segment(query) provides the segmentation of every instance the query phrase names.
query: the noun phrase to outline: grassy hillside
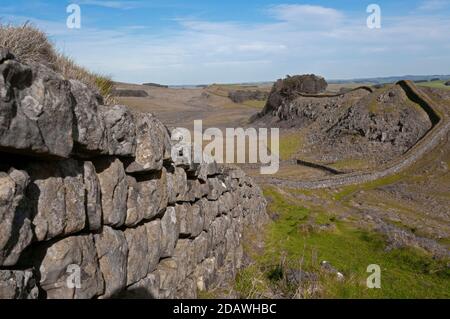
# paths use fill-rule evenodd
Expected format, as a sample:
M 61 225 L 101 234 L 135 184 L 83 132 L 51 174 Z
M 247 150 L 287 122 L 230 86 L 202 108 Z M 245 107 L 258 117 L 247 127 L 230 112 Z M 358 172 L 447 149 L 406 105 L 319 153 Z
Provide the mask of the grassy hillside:
M 8 49 L 20 60 L 25 63 L 41 63 L 61 74 L 67 79 L 75 79 L 98 91 L 104 98 L 106 103 L 114 101 L 110 94 L 113 86 L 112 80 L 107 76 L 94 73 L 79 65 L 70 58 L 58 52 L 50 41 L 45 33 L 26 22 L 23 26 L 4 25 L 0 24 L 0 48 L 4 48 Z
M 270 203 L 269 212 L 276 219 L 268 227 L 265 234 L 266 247 L 261 255 L 250 252 L 255 262 L 240 273 L 235 287 L 241 295 L 247 297 L 269 297 L 274 296 L 313 298 L 450 298 L 450 272 L 444 260 L 437 260 L 421 249 L 409 248 L 386 250 L 386 240 L 382 235 L 360 227 L 351 218 L 344 219 L 330 211 L 326 211 L 319 208 L 307 208 L 289 192 L 271 187 L 266 187 L 264 192 Z M 381 289 L 368 289 L 365 281 L 369 275 L 366 270 L 369 264 L 378 264 L 381 268 Z M 302 284 L 293 284 L 286 279 L 286 274 L 294 269 L 304 271 L 305 279 Z M 344 274 L 344 279 L 340 280 L 335 274 L 324 270 L 320 265 L 321 261 L 327 261 L 340 272 Z

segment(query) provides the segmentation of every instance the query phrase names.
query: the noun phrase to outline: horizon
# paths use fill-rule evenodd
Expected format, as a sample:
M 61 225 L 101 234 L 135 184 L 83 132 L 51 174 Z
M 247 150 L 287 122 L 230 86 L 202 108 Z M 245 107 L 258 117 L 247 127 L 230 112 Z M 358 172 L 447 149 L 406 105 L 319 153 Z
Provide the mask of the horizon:
M 211 83 L 237 83 L 270 82 L 289 74 L 315 73 L 332 81 L 399 76 L 396 74 L 449 74 L 450 58 L 447 53 L 450 48 L 450 0 L 380 1 L 361 2 L 353 0 L 337 3 L 330 1 L 273 1 L 265 0 L 240 3 L 234 0 L 226 3 L 215 1 L 187 3 L 180 1 L 63 1 L 19 0 L 13 4 L 0 0 L 0 16 L 2 23 L 22 24 L 27 21 L 46 32 L 59 51 L 73 58 L 81 65 L 96 72 L 110 76 L 117 82 L 138 83 L 153 82 L 172 86 L 181 85 L 199 85 Z M 366 9 L 373 2 L 381 7 L 381 29 L 369 29 L 366 23 L 369 14 Z M 69 29 L 65 23 L 70 14 L 66 10 L 71 3 L 81 6 L 81 29 Z

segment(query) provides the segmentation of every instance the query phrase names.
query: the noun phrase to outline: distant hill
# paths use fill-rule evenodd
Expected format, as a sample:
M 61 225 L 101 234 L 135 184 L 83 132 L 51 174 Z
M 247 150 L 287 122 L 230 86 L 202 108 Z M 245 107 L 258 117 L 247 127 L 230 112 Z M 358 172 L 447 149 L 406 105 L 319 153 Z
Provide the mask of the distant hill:
M 405 75 L 403 76 L 380 77 L 372 78 L 361 78 L 357 79 L 337 80 L 326 80 L 331 84 L 359 83 L 371 83 L 375 84 L 390 83 L 394 83 L 400 80 L 409 80 L 417 82 L 425 82 L 433 80 L 433 81 L 438 80 L 450 80 L 450 75 Z

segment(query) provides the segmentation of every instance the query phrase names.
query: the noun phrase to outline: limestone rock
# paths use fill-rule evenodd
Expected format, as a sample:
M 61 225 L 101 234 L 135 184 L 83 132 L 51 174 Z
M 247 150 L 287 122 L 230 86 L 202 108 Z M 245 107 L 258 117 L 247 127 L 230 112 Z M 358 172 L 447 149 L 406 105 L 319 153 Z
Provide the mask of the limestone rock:
M 74 109 L 75 122 L 74 139 L 76 150 L 78 153 L 85 154 L 95 153 L 102 154 L 108 154 L 107 135 L 105 124 L 99 110 L 98 96 L 84 84 L 75 80 L 70 80 L 72 94 L 75 102 Z
M 127 196 L 128 190 L 126 176 L 122 162 L 118 159 L 114 159 L 104 158 L 106 159 L 101 159 L 94 162 L 101 189 L 102 199 L 103 223 L 110 226 L 119 227 L 123 225 L 126 219 L 127 207 Z
M 143 225 L 136 228 L 127 228 L 124 232 L 128 246 L 127 278 L 127 286 L 137 282 L 146 276 L 148 272 L 149 266 L 147 254 L 148 253 L 148 249 L 147 228 Z
M 157 270 L 155 271 L 158 275 L 160 279 L 160 298 L 169 299 L 173 299 L 175 296 L 175 289 L 179 283 L 178 270 L 178 265 L 176 261 L 172 258 L 168 258 L 161 261 L 158 266 Z
M 161 170 L 167 152 L 170 153 L 170 138 L 167 130 L 162 123 L 151 114 L 149 113 L 135 113 L 136 123 L 136 145 L 135 159 L 126 169 L 127 173 L 138 173 Z
M 172 256 L 177 241 L 179 236 L 180 230 L 180 226 L 176 211 L 174 207 L 168 207 L 165 212 L 161 220 L 161 231 L 162 229 L 161 238 L 162 236 L 161 245 L 161 258 L 164 258 Z
M 0 299 L 37 299 L 39 294 L 39 290 L 36 284 L 34 276 L 31 270 L 19 270 L 15 271 L 7 270 L 0 270 Z
M 73 146 L 72 126 L 73 120 L 72 110 L 73 106 L 70 91 L 70 84 L 59 75 L 43 65 L 35 64 L 30 67 L 22 64 L 15 60 L 8 59 L 0 64 L 0 89 L 0 149 L 30 155 L 68 157 L 72 150 Z
M 57 162 L 34 162 L 28 165 L 27 170 L 31 178 L 31 182 L 27 190 L 27 196 L 33 209 L 33 218 L 34 232 L 37 240 L 40 241 L 51 239 L 58 236 L 71 234 L 83 230 L 86 224 L 85 195 L 85 189 L 83 177 L 84 167 L 77 161 L 70 159 Z
M 148 272 L 151 272 L 155 270 L 160 259 L 161 255 L 162 230 L 161 227 L 161 220 L 158 219 L 147 223 L 145 225 L 147 232 L 147 240 L 148 250 L 147 254 L 148 264 Z
M 127 281 L 127 269 L 128 247 L 125 235 L 121 231 L 115 230 L 105 225 L 100 233 L 95 235 L 94 237 L 97 254 L 99 261 L 99 266 L 105 282 L 105 289 L 100 298 L 110 298 L 115 296 L 126 287 Z
M 291 101 L 296 97 L 298 93 L 311 94 L 317 94 L 325 91 L 327 87 L 327 83 L 324 78 L 311 74 L 306 75 L 288 76 L 287 78 L 278 80 L 273 86 L 266 104 L 261 114 L 264 115 L 277 110 L 280 105 L 286 102 Z
M 136 147 L 136 129 L 135 120 L 130 110 L 125 106 L 120 105 L 110 106 L 105 106 L 101 105 L 99 109 L 105 124 L 107 136 L 108 154 L 111 155 L 131 157 L 135 155 Z
M 12 169 L 8 173 L 0 172 L 0 266 L 11 266 L 16 263 L 22 251 L 31 243 L 33 235 L 31 224 L 31 218 L 24 193 L 25 189 L 29 182 L 29 177 L 25 172 Z
M 65 238 L 55 242 L 49 242 L 41 243 L 36 247 L 34 252 L 37 256 L 44 255 L 43 259 L 37 264 L 40 274 L 40 286 L 45 292 L 48 299 L 88 299 L 99 295 L 103 293 L 104 282 L 98 265 L 98 261 L 94 241 L 92 235 L 80 235 Z M 80 279 L 77 283 L 77 275 L 80 275 Z M 37 257 L 36 261 L 40 261 Z
M 86 192 L 86 205 L 87 223 L 90 230 L 96 230 L 100 229 L 102 221 L 102 215 L 101 192 L 100 185 L 95 169 L 94 165 L 90 162 L 84 162 L 84 181 Z

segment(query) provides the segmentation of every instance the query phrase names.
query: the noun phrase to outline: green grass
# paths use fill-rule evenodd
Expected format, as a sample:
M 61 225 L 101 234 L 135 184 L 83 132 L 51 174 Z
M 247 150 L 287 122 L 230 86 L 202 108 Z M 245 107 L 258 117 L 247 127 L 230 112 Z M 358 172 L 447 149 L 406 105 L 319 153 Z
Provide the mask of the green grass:
M 266 101 L 264 100 L 247 100 L 242 103 L 242 104 L 249 107 L 260 109 L 264 108 Z
M 433 81 L 429 82 L 424 82 L 416 83 L 416 85 L 426 87 L 437 88 L 446 89 L 450 89 L 450 86 L 446 86 L 444 83 L 448 81 Z
M 334 199 L 337 200 L 341 200 L 358 191 L 365 190 L 369 190 L 394 183 L 400 180 L 403 176 L 404 175 L 399 174 L 395 174 L 389 176 L 372 181 L 365 183 L 366 184 L 351 185 L 344 187 L 336 194 L 334 195 Z
M 293 132 L 295 133 L 288 133 L 280 136 L 279 145 L 279 151 L 280 159 L 283 160 L 287 160 L 292 159 L 292 158 L 299 150 L 303 145 L 303 138 L 301 134 L 297 132 Z
M 321 288 L 319 297 L 330 298 L 450 298 L 450 271 L 444 261 L 435 260 L 425 252 L 418 249 L 398 249 L 390 252 L 386 252 L 384 238 L 379 234 L 360 229 L 348 222 L 336 220 L 332 213 L 328 214 L 320 211 L 312 211 L 302 207 L 298 201 L 279 193 L 275 188 L 265 188 L 264 193 L 270 202 L 269 207 L 270 214 L 276 213 L 278 217 L 267 229 L 264 253 L 257 256 L 253 256 L 257 263 L 247 270 L 245 277 L 238 277 L 236 287 L 241 289 L 250 286 L 248 281 L 251 274 L 256 275 L 262 272 L 264 276 L 259 275 L 259 281 L 264 280 L 257 286 L 251 286 L 262 295 L 266 285 L 275 285 L 273 277 L 278 271 L 281 260 L 285 257 L 287 263 L 294 267 L 300 267 L 306 271 L 319 273 L 319 283 Z M 366 280 L 369 275 L 366 271 L 368 264 L 378 264 L 381 268 L 381 289 L 370 289 L 365 286 Z M 341 282 L 337 281 L 334 277 L 321 272 L 318 266 L 321 260 L 326 260 L 345 275 L 345 280 Z M 309 223 L 312 219 L 335 226 L 328 231 L 314 231 L 306 233 L 302 230 L 302 225 Z

